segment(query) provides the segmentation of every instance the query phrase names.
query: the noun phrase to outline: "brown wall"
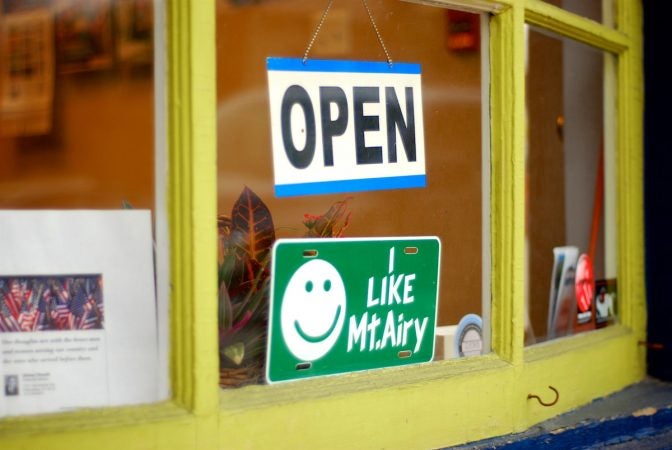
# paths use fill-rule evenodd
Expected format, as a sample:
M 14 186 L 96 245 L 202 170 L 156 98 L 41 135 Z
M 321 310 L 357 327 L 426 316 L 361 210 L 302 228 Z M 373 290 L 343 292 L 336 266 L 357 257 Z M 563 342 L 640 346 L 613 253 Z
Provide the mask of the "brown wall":
M 565 232 L 564 157 L 562 136 L 556 120 L 563 115 L 563 74 L 561 69 L 563 54 L 562 41 L 531 31 L 528 36 L 528 52 L 529 63 L 526 81 L 528 132 L 526 195 L 527 199 L 526 216 L 526 232 L 528 243 L 528 306 L 531 323 L 536 337 L 541 338 L 547 335 L 548 302 L 551 276 L 553 265 L 553 247 L 565 245 Z
M 447 19 L 445 9 L 420 6 L 394 0 L 369 2 L 384 40 L 394 61 L 421 62 L 422 72 L 428 186 L 424 189 L 353 193 L 351 225 L 346 232 L 347 236 L 387 236 L 438 235 L 442 241 L 442 271 L 439 316 L 439 324 L 456 324 L 465 313 L 481 313 L 481 124 L 480 53 L 455 53 L 446 48 Z M 304 213 L 320 214 L 333 202 L 347 195 L 335 195 L 285 199 L 274 199 L 266 76 L 266 56 L 302 57 L 325 4 L 311 0 L 289 0 L 280 2 L 262 2 L 257 6 L 232 7 L 229 2 L 220 2 L 217 20 L 218 32 L 218 126 L 219 211 L 227 214 L 243 186 L 247 185 L 260 195 L 273 212 L 275 225 L 284 236 L 301 236 L 303 231 L 301 223 Z M 378 42 L 360 0 L 343 0 L 334 4 L 310 56 L 316 58 L 368 60 L 385 60 L 385 55 Z
M 481 312 L 481 134 L 480 57 L 478 53 L 455 53 L 446 48 L 447 21 L 444 9 L 424 7 L 391 0 L 368 2 L 394 61 L 421 62 L 423 69 L 424 111 L 429 188 L 399 191 L 359 193 L 351 200 L 352 218 L 347 236 L 439 235 L 443 243 L 440 324 L 456 323 L 467 312 Z M 0 139 L 0 208 L 119 208 L 123 199 L 140 208 L 153 207 L 153 99 L 151 75 L 113 70 L 56 76 L 53 131 L 49 137 Z M 229 2 L 218 2 L 218 95 L 219 211 L 226 213 L 244 185 L 249 185 L 269 204 L 280 235 L 301 236 L 303 213 L 320 214 L 334 201 L 346 197 L 339 195 L 283 200 L 273 199 L 265 60 L 266 56 L 301 56 L 325 5 L 309 0 L 261 2 L 258 6 L 232 8 Z M 345 0 L 335 4 L 310 56 L 318 58 L 385 60 L 360 0 Z
M 56 77 L 52 132 L 46 136 L 7 138 L 0 139 L 0 208 L 119 208 L 125 199 L 138 208 L 153 208 L 153 84 L 151 72 L 133 73 L 116 71 L 60 75 Z

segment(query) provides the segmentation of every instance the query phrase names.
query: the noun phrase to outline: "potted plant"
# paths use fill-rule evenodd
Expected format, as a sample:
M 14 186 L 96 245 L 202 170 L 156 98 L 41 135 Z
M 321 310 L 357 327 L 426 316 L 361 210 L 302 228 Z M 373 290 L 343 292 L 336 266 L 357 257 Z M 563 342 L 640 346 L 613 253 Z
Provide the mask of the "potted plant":
M 223 387 L 236 387 L 259 382 L 263 379 L 268 321 L 268 306 L 270 290 L 270 267 L 271 249 L 276 238 L 273 220 L 268 207 L 251 189 L 245 187 L 234 204 L 230 216 L 222 215 L 218 217 L 218 239 L 219 323 L 220 384 Z M 350 198 L 336 202 L 322 215 L 304 214 L 303 224 L 307 227 L 303 237 L 341 237 L 349 223 L 350 214 L 347 209 Z

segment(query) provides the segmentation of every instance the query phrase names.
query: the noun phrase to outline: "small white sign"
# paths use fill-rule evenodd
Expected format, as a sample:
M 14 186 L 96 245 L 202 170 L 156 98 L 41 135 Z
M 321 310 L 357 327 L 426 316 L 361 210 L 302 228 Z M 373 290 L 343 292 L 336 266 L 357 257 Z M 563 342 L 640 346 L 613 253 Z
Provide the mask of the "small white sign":
M 267 58 L 270 103 L 271 129 L 275 178 L 275 195 L 279 197 L 392 189 L 426 187 L 426 181 L 420 64 L 351 61 L 307 60 L 284 58 Z
M 162 397 L 158 385 L 159 378 L 155 295 L 150 211 L 45 211 L 0 211 L 0 380 L 5 388 L 0 394 L 0 417 L 5 416 L 63 411 L 85 407 L 115 406 L 159 401 Z

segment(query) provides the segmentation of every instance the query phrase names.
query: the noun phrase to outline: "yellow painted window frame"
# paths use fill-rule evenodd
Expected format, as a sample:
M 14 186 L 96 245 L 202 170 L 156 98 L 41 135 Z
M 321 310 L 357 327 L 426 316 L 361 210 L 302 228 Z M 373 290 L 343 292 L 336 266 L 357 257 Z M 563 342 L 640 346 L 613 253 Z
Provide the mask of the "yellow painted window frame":
M 216 276 L 216 169 L 215 0 L 170 0 L 166 2 L 167 110 L 155 114 L 166 114 L 169 168 L 168 197 L 171 267 L 171 366 L 172 400 L 160 404 L 0 419 L 0 445 L 3 449 L 22 448 L 113 448 L 334 448 L 436 448 L 518 431 L 642 379 L 645 374 L 645 348 L 638 343 L 645 340 L 646 320 L 644 280 L 643 207 L 643 137 L 642 14 L 640 1 L 618 0 L 616 30 L 588 20 L 538 0 L 423 0 L 418 2 L 441 6 L 452 6 L 490 14 L 492 329 L 492 355 L 277 385 L 221 391 L 218 387 Z M 617 196 L 618 274 L 621 324 L 526 349 L 523 342 L 525 122 L 524 23 L 545 28 L 617 55 Z M 529 393 L 552 396 L 547 386 L 552 385 L 560 391 L 559 403 L 549 409 L 526 399 Z

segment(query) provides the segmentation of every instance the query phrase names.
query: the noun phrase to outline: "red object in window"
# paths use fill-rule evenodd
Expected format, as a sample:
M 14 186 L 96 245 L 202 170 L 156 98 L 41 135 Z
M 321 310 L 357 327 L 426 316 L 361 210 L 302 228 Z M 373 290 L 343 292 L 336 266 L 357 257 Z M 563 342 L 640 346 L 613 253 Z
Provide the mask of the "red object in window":
M 582 254 L 579 259 L 577 265 L 575 283 L 575 290 L 577 301 L 577 305 L 580 312 L 585 312 L 591 309 L 594 298 L 594 288 L 595 284 L 593 272 L 592 261 L 590 257 L 586 254 Z
M 476 14 L 458 11 L 450 10 L 447 13 L 448 31 L 446 41 L 446 45 L 449 50 L 461 52 L 469 52 L 478 51 L 480 47 L 480 16 Z

